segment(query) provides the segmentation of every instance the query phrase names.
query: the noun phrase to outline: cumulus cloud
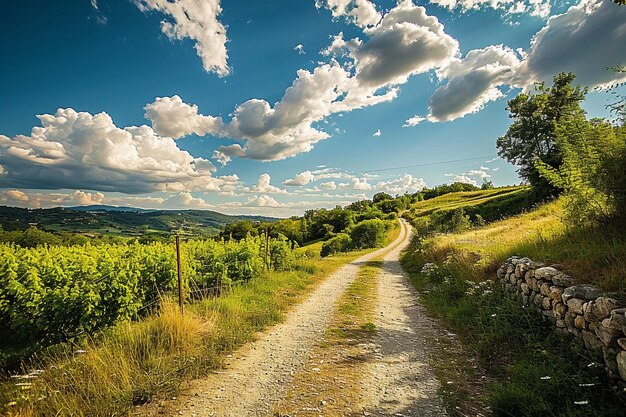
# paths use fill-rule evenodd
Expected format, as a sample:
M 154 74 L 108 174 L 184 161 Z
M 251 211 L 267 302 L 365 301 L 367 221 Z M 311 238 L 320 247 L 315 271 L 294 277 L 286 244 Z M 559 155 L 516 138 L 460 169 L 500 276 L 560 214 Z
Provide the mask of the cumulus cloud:
M 309 183 L 315 179 L 315 175 L 310 171 L 305 171 L 296 175 L 294 178 L 286 180 L 283 184 L 287 186 L 303 186 Z
M 219 0 L 134 0 L 135 5 L 143 12 L 155 10 L 163 14 L 169 18 L 161 22 L 161 30 L 170 40 L 181 40 L 188 38 L 194 41 L 197 54 L 201 58 L 205 71 L 214 72 L 221 77 L 229 74 L 230 70 L 227 62 L 228 58 L 226 44 L 228 40 L 225 28 L 218 18 L 222 11 Z
M 318 9 L 324 7 L 329 10 L 330 10 L 334 18 L 344 17 L 349 21 L 360 27 L 366 27 L 374 25 L 381 19 L 381 15 L 376 9 L 375 5 L 370 0 L 316 0 L 315 4 Z
M 324 182 L 319 184 L 319 188 L 327 190 L 336 190 L 337 188 L 337 186 L 335 182 L 333 181 L 327 181 L 329 182 Z
M 356 47 L 351 47 L 350 56 L 355 60 L 356 74 L 356 79 L 362 87 L 378 88 L 390 84 L 404 84 L 410 75 L 423 73 L 435 68 L 445 66 L 449 60 L 458 54 L 459 48 L 458 42 L 444 31 L 444 27 L 436 17 L 428 15 L 423 7 L 414 5 L 412 0 L 401 0 L 397 5 L 385 15 L 378 25 L 365 29 L 364 33 L 368 36 L 368 40 L 364 42 L 358 42 Z
M 420 191 L 426 187 L 426 184 L 424 180 L 420 178 L 415 178 L 409 174 L 404 174 L 402 177 L 388 181 L 381 181 L 375 184 L 374 188 L 392 195 L 408 193 L 412 194 Z
M 247 190 L 248 192 L 261 193 L 286 193 L 286 190 L 281 189 L 272 185 L 271 184 L 271 176 L 266 173 L 260 175 L 258 179 L 258 184 L 254 185 Z
M 215 150 L 211 158 L 215 160 L 222 165 L 222 167 L 226 166 L 231 160 L 231 157 L 222 152 L 218 150 Z
M 48 193 L 34 192 L 24 192 L 20 190 L 8 190 L 0 194 L 0 203 L 12 206 L 22 206 L 32 208 L 45 208 L 65 206 L 97 205 L 103 203 L 105 197 L 103 193 L 98 192 L 94 193 L 86 192 L 79 190 L 67 193 L 59 192 Z
M 203 136 L 209 134 L 219 135 L 223 128 L 223 122 L 221 118 L 212 117 L 199 114 L 197 105 L 190 105 L 185 103 L 177 94 L 171 97 L 157 97 L 153 103 L 147 104 L 144 108 L 146 118 L 151 121 L 154 131 L 159 135 L 171 137 L 175 139 L 192 134 Z
M 463 13 L 473 10 L 477 10 L 489 8 L 502 11 L 506 14 L 514 14 L 527 13 L 533 16 L 538 16 L 544 18 L 548 17 L 551 9 L 550 4 L 550 0 L 430 0 L 430 3 L 439 5 L 451 10 L 460 9 Z
M 366 178 L 351 177 L 349 183 L 342 183 L 338 184 L 337 188 L 341 190 L 349 189 L 350 190 L 364 191 L 368 191 L 372 189 L 372 185 L 368 183 Z
M 247 201 L 246 206 L 255 207 L 283 207 L 284 205 L 276 201 L 273 197 L 266 195 L 256 196 L 252 197 Z
M 448 78 L 448 83 L 437 89 L 429 101 L 429 121 L 436 122 L 453 120 L 468 114 L 477 112 L 483 108 L 486 103 L 505 96 L 497 87 L 506 85 L 521 87 L 529 82 L 518 73 L 521 63 L 516 53 L 511 49 L 503 45 L 496 45 L 470 51 L 463 59 L 452 59 L 447 67 L 438 72 L 440 78 Z
M 453 180 L 452 182 L 457 182 L 470 184 L 476 186 L 477 186 L 477 182 L 476 180 L 464 175 L 456 175 Z
M 193 209 L 211 209 L 215 208 L 215 206 L 206 202 L 204 199 L 198 197 L 194 197 L 191 193 L 187 192 L 183 192 L 174 194 L 165 199 L 164 202 L 168 207 L 178 208 Z
M 379 129 L 375 132 L 374 132 L 373 136 L 376 137 L 382 136 L 381 135 L 381 130 Z
M 0 163 L 5 172 L 0 177 L 0 187 L 10 187 L 36 189 L 66 188 L 71 189 L 81 188 L 99 191 L 119 191 L 127 193 L 138 193 L 167 190 L 174 191 L 188 191 L 192 190 L 219 191 L 221 186 L 238 180 L 232 177 L 213 177 L 212 172 L 216 169 L 211 162 L 202 158 L 196 158 L 177 147 L 176 142 L 172 138 L 158 136 L 149 126 L 119 128 L 115 125 L 109 115 L 104 112 L 94 115 L 69 109 L 60 109 L 54 114 L 38 115 L 42 125 L 33 128 L 30 135 L 18 135 L 12 138 L 0 134 Z
M 306 53 L 302 44 L 299 44 L 295 46 L 294 49 L 300 55 L 302 55 Z
M 626 65 L 626 8 L 610 1 L 582 0 L 580 4 L 570 7 L 565 13 L 550 17 L 544 27 L 534 35 L 527 53 L 524 70 L 528 72 L 530 77 L 539 80 L 549 80 L 559 72 L 574 72 L 577 76 L 577 82 L 589 86 L 602 86 L 626 80 L 626 74 L 617 74 L 606 70 L 607 66 Z

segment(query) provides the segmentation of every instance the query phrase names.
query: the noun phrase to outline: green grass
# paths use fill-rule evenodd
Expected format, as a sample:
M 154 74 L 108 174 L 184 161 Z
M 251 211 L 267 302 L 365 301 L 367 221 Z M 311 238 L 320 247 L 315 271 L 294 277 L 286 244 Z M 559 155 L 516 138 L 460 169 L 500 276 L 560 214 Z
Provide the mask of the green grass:
M 626 394 L 609 380 L 603 368 L 603 360 L 578 347 L 569 337 L 554 332 L 550 323 L 532 308 L 523 308 L 517 300 L 510 299 L 499 286 L 486 284 L 479 285 L 467 281 L 472 271 L 466 271 L 464 263 L 458 264 L 453 257 L 440 266 L 437 273 L 429 275 L 421 274 L 420 270 L 430 257 L 429 249 L 422 247 L 416 239 L 402 257 L 401 263 L 422 295 L 422 300 L 429 314 L 437 318 L 449 329 L 460 336 L 465 351 L 474 352 L 492 382 L 488 384 L 482 400 L 488 404 L 495 416 L 615 416 L 620 414 L 626 405 Z M 468 373 L 459 366 L 458 373 L 434 361 L 435 371 L 452 382 L 453 390 L 444 395 L 454 413 L 461 416 L 476 398 L 474 388 L 466 386 Z
M 0 383 L 0 412 L 15 416 L 105 416 L 120 415 L 133 405 L 145 403 L 152 398 L 175 395 L 182 381 L 202 376 L 219 367 L 224 356 L 245 343 L 254 340 L 256 332 L 281 320 L 292 305 L 302 299 L 322 280 L 341 266 L 371 250 L 360 251 L 319 259 L 320 242 L 298 250 L 301 256 L 294 271 L 270 272 L 237 286 L 222 296 L 203 300 L 186 306 L 185 314 L 181 317 L 175 305 L 166 300 L 158 314 L 138 322 L 120 324 L 78 344 L 57 346 L 44 353 L 24 367 L 28 370 L 40 369 L 45 371 L 31 379 L 8 379 Z M 396 227 L 390 231 L 388 241 L 393 240 L 400 230 Z M 16 383 L 25 383 L 33 385 L 16 385 Z

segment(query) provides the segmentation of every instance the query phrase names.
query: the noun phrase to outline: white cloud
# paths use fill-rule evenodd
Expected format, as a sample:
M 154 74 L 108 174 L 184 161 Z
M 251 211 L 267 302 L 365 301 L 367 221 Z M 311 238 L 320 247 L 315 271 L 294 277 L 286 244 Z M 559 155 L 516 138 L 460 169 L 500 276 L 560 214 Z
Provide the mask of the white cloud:
M 404 123 L 403 127 L 412 127 L 417 125 L 426 120 L 426 118 L 421 116 L 416 115 L 406 120 L 405 125 Z
M 31 208 L 46 208 L 62 206 L 71 206 L 94 205 L 102 204 L 105 197 L 103 193 L 98 192 L 94 193 L 85 192 L 78 190 L 69 193 L 55 192 L 51 193 L 31 192 L 26 193 L 20 190 L 8 190 L 0 194 L 0 203 L 12 206 L 23 206 Z
M 376 184 L 374 188 L 392 195 L 408 193 L 412 194 L 422 190 L 426 185 L 425 181 L 420 178 L 415 178 L 409 174 L 404 174 L 402 177 L 388 181 L 381 181 Z
M 253 207 L 283 207 L 283 204 L 276 201 L 273 197 L 266 195 L 256 196 L 252 197 L 247 201 L 246 205 Z
M 477 112 L 483 108 L 486 103 L 505 96 L 497 87 L 506 84 L 520 87 L 525 85 L 529 82 L 519 76 L 521 61 L 513 50 L 503 45 L 497 45 L 469 51 L 463 59 L 452 59 L 448 66 L 438 72 L 439 78 L 448 78 L 448 82 L 436 90 L 429 100 L 429 121 L 436 122 L 453 120 L 468 114 Z
M 170 196 L 164 200 L 164 204 L 171 208 L 199 209 L 213 209 L 216 207 L 213 205 L 208 203 L 203 199 L 198 197 L 194 197 L 191 193 L 187 192 L 181 192 Z
M 145 111 L 145 117 L 151 121 L 154 131 L 159 135 L 171 137 L 175 139 L 192 134 L 203 136 L 209 134 L 217 135 L 221 134 L 223 127 L 223 119 L 199 114 L 197 105 L 191 105 L 184 103 L 178 95 L 170 97 L 157 97 L 153 103 L 148 104 L 144 107 Z
M 489 8 L 502 11 L 506 14 L 512 14 L 527 13 L 533 16 L 538 16 L 544 18 L 548 17 L 551 9 L 550 4 L 550 0 L 430 0 L 430 3 L 436 4 L 451 10 L 458 9 L 465 13 L 471 10 L 477 10 Z
M 269 174 L 265 173 L 259 176 L 257 184 L 251 187 L 247 190 L 248 192 L 261 193 L 286 193 L 286 190 L 281 189 L 270 184 L 271 178 Z
M 459 175 L 455 176 L 452 182 L 457 182 L 470 184 L 476 186 L 477 186 L 477 181 L 467 176 L 463 175 Z
M 215 150 L 211 158 L 215 160 L 222 165 L 222 167 L 226 166 L 231 160 L 231 157 L 222 152 L 218 150 Z
M 306 53 L 302 44 L 299 44 L 295 46 L 294 49 L 300 55 L 302 55 Z
M 379 129 L 375 132 L 374 132 L 373 136 L 376 137 L 382 136 L 381 135 L 381 130 Z
M 350 190 L 364 191 L 368 191 L 372 189 L 372 185 L 367 182 L 367 179 L 364 178 L 352 177 L 349 183 L 342 183 L 338 184 L 337 188 L 341 190 L 349 189 Z
M 19 190 L 8 190 L 4 192 L 4 194 L 8 199 L 17 201 L 18 202 L 25 202 L 29 201 L 29 198 L 27 194 Z
M 70 108 L 57 110 L 54 115 L 46 114 L 38 116 L 42 125 L 33 128 L 30 136 L 18 135 L 12 138 L 0 134 L 0 164 L 6 172 L 0 177 L 0 187 L 11 187 L 37 189 L 81 188 L 99 191 L 120 191 L 126 193 L 139 193 L 164 190 L 179 191 L 201 190 L 208 191 L 219 191 L 221 186 L 237 181 L 231 177 L 213 177 L 214 166 L 207 159 L 197 158 L 178 148 L 174 139 L 159 136 L 148 126 L 119 128 L 115 125 L 109 115 L 103 112 L 95 115 L 84 112 L 77 112 Z
M 560 72 L 572 72 L 578 76 L 576 82 L 590 86 L 600 86 L 622 81 L 626 81 L 626 74 L 617 74 L 606 70 L 606 67 L 626 64 L 626 8 L 610 1 L 582 0 L 580 4 L 570 7 L 565 13 L 550 17 L 544 27 L 533 38 L 525 60 L 525 69 L 531 78 L 542 80 L 551 80 L 553 76 Z
M 397 5 L 385 15 L 378 25 L 364 30 L 369 39 L 365 42 L 358 42 L 358 46 L 352 48 L 349 55 L 355 60 L 356 74 L 356 79 L 361 87 L 377 88 L 388 85 L 405 83 L 410 75 L 423 73 L 435 68 L 445 66 L 449 60 L 458 54 L 459 48 L 458 42 L 444 31 L 444 27 L 436 17 L 428 15 L 423 7 L 414 5 L 412 0 L 400 0 Z
M 461 175 L 478 177 L 482 179 L 488 178 L 492 177 L 483 169 L 478 169 L 480 170 L 471 170 Z
M 217 17 L 221 14 L 220 0 L 134 0 L 135 5 L 143 12 L 153 10 L 160 12 L 171 19 L 161 21 L 161 30 L 170 40 L 181 40 L 188 38 L 194 41 L 197 54 L 201 58 L 205 71 L 214 72 L 220 76 L 225 76 L 229 74 L 230 70 L 227 63 L 228 57 L 226 45 L 227 41 L 226 29 Z
M 321 189 L 330 190 L 336 190 L 337 188 L 337 186 L 335 182 L 334 181 L 330 181 L 328 182 L 324 182 L 319 184 L 319 186 Z
M 310 171 L 305 171 L 297 174 L 294 178 L 284 181 L 283 185 L 290 186 L 303 186 L 309 183 L 315 179 L 315 175 Z
M 107 16 L 104 16 L 98 5 L 97 0 L 90 0 L 91 5 L 94 10 L 95 16 L 95 18 L 98 24 L 102 25 L 106 25 L 108 21 L 106 17 Z
M 352 22 L 359 27 L 366 27 L 374 25 L 381 19 L 381 14 L 376 9 L 375 5 L 370 0 L 316 0 L 315 4 L 318 9 L 324 7 L 331 11 L 334 18 L 342 17 L 346 17 L 347 20 Z

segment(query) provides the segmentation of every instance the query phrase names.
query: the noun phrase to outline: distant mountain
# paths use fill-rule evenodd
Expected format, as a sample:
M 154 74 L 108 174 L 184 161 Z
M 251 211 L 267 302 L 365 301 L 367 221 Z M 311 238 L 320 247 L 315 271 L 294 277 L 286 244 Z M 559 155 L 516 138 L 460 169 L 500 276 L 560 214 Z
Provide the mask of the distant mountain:
M 0 206 L 0 224 L 4 230 L 14 230 L 25 229 L 34 225 L 43 230 L 55 232 L 93 233 L 107 235 L 118 235 L 137 236 L 149 234 L 157 234 L 166 235 L 176 231 L 192 235 L 205 235 L 217 233 L 226 224 L 241 220 L 260 221 L 274 221 L 278 219 L 261 216 L 233 216 L 207 210 L 148 210 L 136 208 L 101 205 L 74 207 L 60 207 L 49 209 L 29 209 Z

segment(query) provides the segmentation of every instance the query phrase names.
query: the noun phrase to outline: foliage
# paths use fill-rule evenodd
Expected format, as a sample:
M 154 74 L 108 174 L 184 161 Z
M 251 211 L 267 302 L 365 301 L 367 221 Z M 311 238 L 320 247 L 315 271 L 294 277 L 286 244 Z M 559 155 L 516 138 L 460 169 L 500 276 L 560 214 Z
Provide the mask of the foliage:
M 353 246 L 352 240 L 348 234 L 343 233 L 339 233 L 334 237 L 323 243 L 320 254 L 323 257 L 325 257 L 336 253 L 347 252 L 351 250 Z
M 615 219 L 619 222 L 626 218 L 626 127 L 613 127 L 609 123 L 599 120 L 588 121 L 581 115 L 558 123 L 556 141 L 562 153 L 563 163 L 558 169 L 539 161 L 535 162 L 538 172 L 554 185 L 565 190 L 566 206 L 566 216 L 571 226 L 583 227 L 591 223 L 597 224 Z
M 146 313 L 162 294 L 170 292 L 177 286 L 175 250 L 173 244 L 157 242 L 147 245 L 137 243 L 94 246 L 90 245 L 66 247 L 58 246 L 39 246 L 35 248 L 23 248 L 13 245 L 0 244 L 0 333 L 6 335 L 0 343 L 6 346 L 49 345 L 84 334 L 89 334 L 120 321 L 132 319 Z M 182 252 L 185 292 L 249 280 L 264 271 L 264 240 L 260 237 L 249 237 L 239 242 L 231 241 L 193 240 L 183 243 Z M 270 241 L 271 266 L 277 269 L 288 269 L 293 261 L 290 244 L 284 240 Z
M 436 186 L 432 189 L 428 189 L 426 188 L 422 190 L 421 195 L 423 200 L 426 200 L 440 196 L 450 193 L 468 191 L 476 191 L 480 189 L 472 184 L 457 182 L 455 182 L 449 185 L 447 184 Z
M 352 240 L 354 247 L 361 249 L 366 248 L 372 248 L 380 246 L 384 243 L 386 228 L 385 222 L 379 219 L 372 219 L 370 220 L 365 220 L 354 226 L 350 232 L 350 237 Z
M 520 167 L 518 173 L 532 185 L 539 198 L 551 197 L 558 194 L 559 188 L 546 181 L 544 177 L 540 175 L 536 167 L 536 159 L 557 170 L 562 164 L 562 152 L 556 139 L 556 124 L 565 119 L 582 115 L 583 111 L 579 104 L 585 97 L 587 89 L 572 85 L 576 75 L 569 73 L 562 73 L 554 77 L 552 86 L 548 87 L 542 82 L 535 84 L 535 92 L 530 94 L 522 93 L 515 98 L 509 101 L 507 109 L 514 120 L 504 136 L 497 139 L 498 154 L 508 161 Z

